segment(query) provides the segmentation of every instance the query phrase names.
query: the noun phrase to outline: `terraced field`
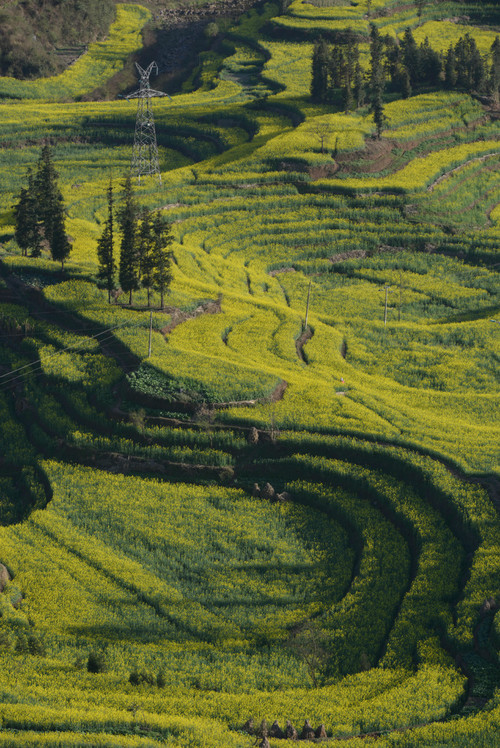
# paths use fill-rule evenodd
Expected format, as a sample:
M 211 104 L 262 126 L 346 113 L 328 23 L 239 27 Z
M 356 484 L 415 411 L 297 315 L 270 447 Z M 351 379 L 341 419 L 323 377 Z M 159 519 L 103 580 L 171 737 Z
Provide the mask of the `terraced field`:
M 164 310 L 153 295 L 152 355 L 148 357 L 149 314 L 145 289 L 108 305 L 107 292 L 96 285 L 96 246 L 107 213 L 106 192 L 111 172 L 117 195 L 131 156 L 135 109 L 128 101 L 82 101 L 136 50 L 149 12 L 136 5 L 121 5 L 107 42 L 92 48 L 63 77 L 32 84 L 0 79 L 0 413 L 0 746 L 248 746 L 263 739 L 242 729 L 246 722 L 292 722 L 300 735 L 305 719 L 345 746 L 493 746 L 500 743 L 500 652 L 499 300 L 500 190 L 498 113 L 476 96 L 435 89 L 402 100 L 389 96 L 380 140 L 367 107 L 345 114 L 340 108 L 310 102 L 311 52 L 316 36 L 350 27 L 360 34 L 363 65 L 368 65 L 368 24 L 373 20 L 384 34 L 401 35 L 409 25 L 420 38 L 447 45 L 468 30 L 485 54 L 500 28 L 496 6 L 467 5 L 467 22 L 463 4 L 425 4 L 420 18 L 415 6 L 380 0 L 358 5 L 294 3 L 286 11 L 269 2 L 249 11 L 227 33 L 222 47 L 205 53 L 181 93 L 154 103 L 163 181 L 144 179 L 135 191 L 141 205 L 162 210 L 173 229 L 173 281 Z M 53 143 L 73 249 L 63 274 L 50 259 L 23 257 L 13 238 L 13 205 L 45 142 Z M 273 731 L 268 739 L 272 748 L 294 744 Z

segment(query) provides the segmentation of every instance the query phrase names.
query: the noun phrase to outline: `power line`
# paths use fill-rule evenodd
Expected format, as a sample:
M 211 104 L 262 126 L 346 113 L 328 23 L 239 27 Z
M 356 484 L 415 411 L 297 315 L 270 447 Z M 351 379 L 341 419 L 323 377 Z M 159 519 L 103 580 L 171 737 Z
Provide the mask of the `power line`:
M 106 329 L 92 336 L 89 336 L 86 341 L 82 341 L 68 346 L 44 357 L 43 361 L 39 358 L 22 366 L 12 370 L 0 376 L 0 391 L 2 388 L 2 384 L 9 385 L 13 384 L 14 380 L 20 379 L 23 375 L 19 374 L 12 378 L 12 375 L 29 368 L 35 366 L 40 370 L 43 365 L 47 360 L 73 349 L 81 348 L 87 341 L 94 340 L 98 342 L 103 342 L 113 336 L 109 333 L 105 338 L 99 339 L 100 336 L 126 326 L 135 327 L 142 326 L 142 322 L 130 324 L 128 321 Z M 4 382 L 1 381 L 8 377 L 11 377 Z
M 33 363 L 33 367 L 29 372 L 25 372 L 21 374 L 18 374 L 12 378 L 7 380 L 6 382 L 0 383 L 0 392 L 4 393 L 15 388 L 27 373 L 37 374 L 43 371 L 43 365 L 45 361 L 38 360 Z M 114 336 L 110 334 L 99 340 L 99 344 L 105 342 Z M 74 352 L 81 352 L 82 348 L 77 348 Z M 54 355 L 65 352 L 63 351 L 57 351 Z M 9 376 L 9 373 L 4 376 Z

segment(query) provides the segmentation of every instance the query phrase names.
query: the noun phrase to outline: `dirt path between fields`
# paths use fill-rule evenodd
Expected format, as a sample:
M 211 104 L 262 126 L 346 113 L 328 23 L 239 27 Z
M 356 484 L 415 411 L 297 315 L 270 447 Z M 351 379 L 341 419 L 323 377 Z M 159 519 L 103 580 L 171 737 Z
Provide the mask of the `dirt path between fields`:
M 454 173 L 462 169 L 468 165 L 475 162 L 480 162 L 493 157 L 500 155 L 500 151 L 496 151 L 498 152 L 488 154 L 478 157 L 473 158 L 446 172 L 432 183 L 429 187 L 428 186 L 426 192 L 431 192 L 442 182 Z
M 314 336 L 314 331 L 308 326 L 302 333 L 296 341 L 296 351 L 298 356 L 300 360 L 306 364 L 310 364 L 309 363 L 307 356 L 304 350 L 304 345 Z

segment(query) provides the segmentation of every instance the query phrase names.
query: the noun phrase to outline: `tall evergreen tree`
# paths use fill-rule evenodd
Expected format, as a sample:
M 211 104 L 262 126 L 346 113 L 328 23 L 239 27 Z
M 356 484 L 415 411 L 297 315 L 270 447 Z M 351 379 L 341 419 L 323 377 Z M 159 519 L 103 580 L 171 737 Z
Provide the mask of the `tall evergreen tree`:
M 447 88 L 455 88 L 457 81 L 456 56 L 454 47 L 450 45 L 446 53 L 444 62 L 444 66 L 445 84 Z
M 354 91 L 355 85 L 356 67 L 359 63 L 359 48 L 356 40 L 356 36 L 350 27 L 348 28 L 345 35 L 344 48 L 343 85 L 343 96 L 346 113 L 354 107 L 355 97 Z
M 421 19 L 423 11 L 424 8 L 426 4 L 426 0 L 416 0 L 415 4 L 417 9 L 417 16 L 419 20 L 419 23 L 421 23 Z
M 62 194 L 57 184 L 58 175 L 53 162 L 52 151 L 49 145 L 45 145 L 42 149 L 34 182 L 34 188 L 38 217 L 43 229 L 43 235 L 49 246 L 53 260 L 60 261 L 64 270 L 64 263 L 72 249 L 65 231 L 64 204 Z
M 148 308 L 150 305 L 150 295 L 153 284 L 153 280 L 155 244 L 156 240 L 152 224 L 153 220 L 153 215 L 150 210 L 144 209 L 141 215 L 141 222 L 139 230 L 138 252 L 139 260 L 139 271 L 141 286 L 147 290 L 147 296 Z
M 57 173 L 54 166 L 50 146 L 46 145 L 42 149 L 35 176 L 29 173 L 28 178 L 28 188 L 22 191 L 18 203 L 15 207 L 16 219 L 16 235 L 24 253 L 30 248 L 33 257 L 41 256 L 42 239 L 46 242 L 54 260 L 61 261 L 63 269 L 65 261 L 71 250 L 71 245 L 68 240 L 65 230 L 64 204 L 62 194 L 57 183 Z
M 133 194 L 131 177 L 129 173 L 125 178 L 123 184 L 123 198 L 122 205 L 118 213 L 118 221 L 121 231 L 119 280 L 122 290 L 129 293 L 129 304 L 132 305 L 132 293 L 139 288 L 138 245 L 138 208 Z
M 104 282 L 108 292 L 108 303 L 111 303 L 111 292 L 114 287 L 116 267 L 114 260 L 114 229 L 113 206 L 113 191 L 111 178 L 107 192 L 108 214 L 104 226 L 103 231 L 97 245 L 97 253 L 99 265 L 98 273 L 98 277 L 100 281 Z
M 412 88 L 416 87 L 419 80 L 420 60 L 419 50 L 411 30 L 408 26 L 405 30 L 401 43 L 402 62 L 408 74 Z
M 34 184 L 37 203 L 38 216 L 43 228 L 44 237 L 51 248 L 52 243 L 54 223 L 58 220 L 57 215 L 62 204 L 62 199 L 57 183 L 58 175 L 53 162 L 52 151 L 49 145 L 45 145 L 42 149 L 37 168 Z
M 460 38 L 455 46 L 456 67 L 457 75 L 457 84 L 470 92 L 483 90 L 486 79 L 484 62 L 474 39 L 468 32 L 462 37 Z
M 172 280 L 171 264 L 172 252 L 170 248 L 173 238 L 170 224 L 163 220 L 160 211 L 153 211 L 151 222 L 154 240 L 154 244 L 152 258 L 153 262 L 152 281 L 152 286 L 160 295 L 160 303 L 162 309 L 164 306 L 164 294 L 168 289 Z
M 426 37 L 424 41 L 419 47 L 419 82 L 425 84 L 434 86 L 439 83 L 442 70 L 442 62 L 440 54 L 433 49 L 430 45 L 428 37 Z
M 14 212 L 16 221 L 15 236 L 16 241 L 21 249 L 24 256 L 27 256 L 29 250 L 32 257 L 39 257 L 41 253 L 41 230 L 37 215 L 34 185 L 34 178 L 30 169 L 28 172 L 28 187 L 21 189 L 18 202 L 14 207 Z
M 322 37 L 314 46 L 312 61 L 312 75 L 310 92 L 313 100 L 319 103 L 326 103 L 328 99 L 329 76 L 330 60 L 330 51 L 326 42 Z
M 356 65 L 353 89 L 353 93 L 357 109 L 362 106 L 363 106 L 365 102 L 366 88 L 364 76 L 359 61 Z
M 69 243 L 65 228 L 64 209 L 62 199 L 62 195 L 59 194 L 57 201 L 54 207 L 54 211 L 51 222 L 51 253 L 53 261 L 61 261 L 61 270 L 64 270 L 64 264 L 71 251 L 71 244 Z
M 385 120 L 382 97 L 385 85 L 384 69 L 383 64 L 383 42 L 380 34 L 375 24 L 370 23 L 370 78 L 371 107 L 377 132 L 377 136 L 379 139 Z
M 491 65 L 488 86 L 491 95 L 497 106 L 500 102 L 500 36 L 497 35 L 491 47 Z

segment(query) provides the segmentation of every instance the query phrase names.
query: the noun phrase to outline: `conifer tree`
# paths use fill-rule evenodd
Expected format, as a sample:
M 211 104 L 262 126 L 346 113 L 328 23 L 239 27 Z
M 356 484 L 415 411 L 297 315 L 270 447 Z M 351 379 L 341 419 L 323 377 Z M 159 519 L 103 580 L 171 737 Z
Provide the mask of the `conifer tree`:
M 419 79 L 420 67 L 420 59 L 419 50 L 411 30 L 408 26 L 405 30 L 401 43 L 402 62 L 408 74 L 412 88 L 416 87 Z
M 457 75 L 457 84 L 470 92 L 483 90 L 485 82 L 485 68 L 484 63 L 474 38 L 468 32 L 460 38 L 455 46 L 456 67 Z
M 456 56 L 454 47 L 451 44 L 447 51 L 445 56 L 444 65 L 445 83 L 447 88 L 455 88 L 457 81 Z
M 321 37 L 314 47 L 312 62 L 311 96 L 313 100 L 320 103 L 324 103 L 328 100 L 329 86 L 330 51 L 327 44 Z
M 43 228 L 43 235 L 49 246 L 53 260 L 60 261 L 64 270 L 64 263 L 72 249 L 65 231 L 64 204 L 62 194 L 57 184 L 58 175 L 53 163 L 52 152 L 49 145 L 45 145 L 42 149 L 34 182 L 34 187 L 38 218 Z
M 52 245 L 53 229 L 57 214 L 62 205 L 62 198 L 57 183 L 58 175 L 54 167 L 51 149 L 49 145 L 45 145 L 42 149 L 38 165 L 34 182 L 38 216 L 43 228 L 44 237 L 51 248 Z
M 442 70 L 442 65 L 441 56 L 430 45 L 428 37 L 426 37 L 424 41 L 419 47 L 419 82 L 424 84 L 435 85 L 439 83 L 440 77 Z
M 153 280 L 155 245 L 155 236 L 152 223 L 153 219 L 153 215 L 150 210 L 144 209 L 141 215 L 141 222 L 139 230 L 138 252 L 139 262 L 139 273 L 141 286 L 147 289 L 147 298 L 148 308 L 150 305 L 150 295 L 153 284 Z
M 366 89 L 364 76 L 359 61 L 356 65 L 354 81 L 353 89 L 353 93 L 356 105 L 357 108 L 362 107 L 365 101 Z
M 18 203 L 15 207 L 16 217 L 16 235 L 20 241 L 21 248 L 25 253 L 28 249 L 32 249 L 32 256 L 38 257 L 41 253 L 42 239 L 46 242 L 52 254 L 52 260 L 61 261 L 64 270 L 64 263 L 71 250 L 71 245 L 68 240 L 65 229 L 64 204 L 62 194 L 57 183 L 58 176 L 53 163 L 50 146 L 46 145 L 42 149 L 35 176 L 29 173 L 28 178 L 28 188 L 22 191 Z
M 356 66 L 359 64 L 359 48 L 356 42 L 356 36 L 350 27 L 346 32 L 344 45 L 345 49 L 344 57 L 343 82 L 343 94 L 345 109 L 347 113 L 353 108 L 355 99 L 354 91 L 355 85 Z
M 98 273 L 98 277 L 100 281 L 104 282 L 108 292 L 108 303 L 111 303 L 111 292 L 114 288 L 114 284 L 116 267 L 114 260 L 114 229 L 113 206 L 113 191 L 111 178 L 107 192 L 108 210 L 108 215 L 104 225 L 103 231 L 97 245 L 97 253 L 99 265 Z
M 371 110 L 373 115 L 377 133 L 379 139 L 385 120 L 382 98 L 385 84 L 383 62 L 383 41 L 376 25 L 372 23 L 370 25 L 370 76 Z
M 54 211 L 51 223 L 51 253 L 53 261 L 61 261 L 61 270 L 64 270 L 64 264 L 71 251 L 71 244 L 69 243 L 65 228 L 64 211 L 62 199 L 60 193 L 54 206 Z
M 34 187 L 34 178 L 30 169 L 28 172 L 28 188 L 22 188 L 19 197 L 19 201 L 14 207 L 14 212 L 16 221 L 15 236 L 16 241 L 21 249 L 23 256 L 27 256 L 29 249 L 32 257 L 39 257 L 41 253 L 41 230 L 37 215 L 35 194 Z
M 500 102 L 500 36 L 497 35 L 491 47 L 491 53 L 492 63 L 491 65 L 488 86 L 490 93 L 494 101 L 498 105 Z
M 139 288 L 138 245 L 138 208 L 133 194 L 131 178 L 129 173 L 125 178 L 123 184 L 123 202 L 118 214 L 118 220 L 121 232 L 119 280 L 122 290 L 129 293 L 129 304 L 132 305 L 132 293 Z
M 329 66 L 328 70 L 329 76 L 329 96 L 331 99 L 332 93 L 332 89 L 337 88 L 342 88 L 344 79 L 345 58 L 344 51 L 341 45 L 337 44 L 330 47 Z
M 419 20 L 419 24 L 421 23 L 421 19 L 423 11 L 424 8 L 426 4 L 426 0 L 416 0 L 415 4 L 417 9 L 417 16 Z
M 172 279 L 171 264 L 172 252 L 170 248 L 173 238 L 170 224 L 163 220 L 160 211 L 154 211 L 151 220 L 153 239 L 154 237 L 154 245 L 152 257 L 153 264 L 152 279 L 152 285 L 155 290 L 160 293 L 160 303 L 162 309 L 164 306 L 164 295 L 170 285 Z

